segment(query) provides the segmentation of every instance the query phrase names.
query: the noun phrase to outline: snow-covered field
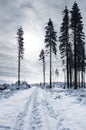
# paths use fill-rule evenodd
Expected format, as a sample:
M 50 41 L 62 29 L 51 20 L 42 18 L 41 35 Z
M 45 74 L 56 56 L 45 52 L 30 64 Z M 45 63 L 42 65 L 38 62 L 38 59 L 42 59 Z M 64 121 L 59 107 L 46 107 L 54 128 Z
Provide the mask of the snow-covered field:
M 70 91 L 62 89 L 63 88 L 54 88 L 51 90 L 42 89 L 38 87 L 35 86 L 26 90 L 20 90 L 13 93 L 11 93 L 11 95 L 6 98 L 6 97 L 1 95 L 0 102 L 0 130 L 86 130 L 86 90 L 70 90 Z

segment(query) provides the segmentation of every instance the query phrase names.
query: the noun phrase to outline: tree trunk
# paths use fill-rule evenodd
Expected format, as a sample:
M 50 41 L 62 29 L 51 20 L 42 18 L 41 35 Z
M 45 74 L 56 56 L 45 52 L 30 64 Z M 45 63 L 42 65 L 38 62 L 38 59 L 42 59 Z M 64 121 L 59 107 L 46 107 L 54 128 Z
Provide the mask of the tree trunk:
M 52 55 L 51 52 L 51 32 L 50 34 L 50 88 L 52 88 L 52 70 L 51 61 L 52 63 L 51 58 L 52 58 L 51 55 Z
M 75 80 L 74 89 L 77 89 L 77 73 L 76 60 L 76 29 L 74 29 L 74 71 L 75 69 L 74 74 L 75 78 L 74 76 Z
M 83 72 L 84 77 L 83 75 L 84 81 L 84 89 L 85 87 L 85 69 Z
M 69 59 L 68 46 L 69 41 L 68 34 L 68 27 L 66 25 L 66 64 L 67 76 L 67 88 L 69 88 Z
M 18 47 L 18 88 L 16 89 L 19 89 L 20 85 L 20 51 Z
M 65 87 L 66 81 L 65 72 L 65 68 L 64 70 L 64 89 Z
M 81 72 L 81 78 L 82 76 L 81 80 L 82 86 L 80 87 L 84 88 L 83 76 L 83 69 Z
M 84 76 L 85 72 L 83 69 L 83 88 L 85 88 L 85 74 Z
M 45 87 L 45 60 L 43 60 L 43 81 Z
M 79 71 L 79 75 L 78 73 L 79 79 L 79 89 L 80 87 L 80 69 Z
M 68 53 L 67 56 L 67 62 L 66 60 L 67 64 L 67 88 L 69 88 L 69 69 L 68 65 L 69 67 L 68 62 Z
M 72 70 L 70 66 L 70 88 L 72 88 Z

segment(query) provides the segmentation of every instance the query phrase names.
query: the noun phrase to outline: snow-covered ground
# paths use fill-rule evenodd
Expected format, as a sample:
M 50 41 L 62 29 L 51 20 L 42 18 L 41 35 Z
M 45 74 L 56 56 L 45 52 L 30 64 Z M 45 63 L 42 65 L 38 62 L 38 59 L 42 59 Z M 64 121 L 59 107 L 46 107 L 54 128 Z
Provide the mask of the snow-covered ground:
M 8 98 L 4 97 L 0 98 L 0 130 L 86 130 L 86 90 L 72 90 L 68 91 L 58 87 L 51 90 L 48 90 L 40 88 L 35 86 L 26 90 L 20 90 L 11 94 Z

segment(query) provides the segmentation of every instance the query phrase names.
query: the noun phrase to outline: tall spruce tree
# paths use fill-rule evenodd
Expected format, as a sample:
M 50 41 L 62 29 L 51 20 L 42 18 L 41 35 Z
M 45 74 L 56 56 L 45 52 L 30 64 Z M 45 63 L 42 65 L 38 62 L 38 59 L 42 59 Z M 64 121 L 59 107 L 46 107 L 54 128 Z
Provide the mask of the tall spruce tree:
M 75 1 L 72 7 L 72 10 L 70 11 L 71 13 L 71 17 L 70 21 L 71 23 L 70 25 L 73 32 L 73 36 L 74 48 L 74 76 L 75 80 L 74 83 L 75 81 L 74 89 L 77 89 L 78 87 L 78 71 L 79 73 L 81 69 L 83 75 L 83 71 L 85 71 L 85 63 L 84 65 L 85 59 L 85 53 L 82 52 L 85 52 L 85 44 L 84 39 L 85 37 L 83 31 L 83 26 L 81 13 L 77 3 Z M 82 71 L 82 67 L 83 65 L 84 69 Z
M 21 59 L 23 59 L 24 55 L 24 40 L 23 35 L 24 33 L 22 28 L 21 25 L 17 32 L 17 36 L 18 48 L 18 88 L 19 90 L 20 82 L 20 67 Z
M 42 49 L 39 56 L 40 59 L 38 60 L 42 60 L 43 64 L 43 82 L 45 87 L 45 53 L 43 49 Z
M 60 46 L 59 46 L 61 57 L 63 61 L 66 60 L 65 64 L 66 62 L 66 69 L 67 73 L 66 71 L 67 77 L 67 86 L 69 89 L 69 80 L 70 74 L 69 76 L 70 73 L 69 68 L 70 70 L 72 69 L 68 67 L 70 67 L 70 62 L 71 64 L 70 60 L 70 56 L 72 56 L 70 52 L 72 51 L 71 48 L 71 46 L 69 40 L 69 14 L 68 16 L 69 10 L 68 12 L 67 6 L 66 6 L 63 12 L 63 21 L 61 25 L 60 31 L 61 35 L 59 38 L 60 42 Z
M 47 48 L 49 48 L 50 58 L 50 89 L 52 86 L 52 54 L 53 52 L 56 56 L 57 51 L 56 46 L 57 38 L 56 33 L 58 33 L 54 31 L 53 21 L 52 23 L 51 19 L 49 19 L 49 22 L 48 22 L 46 27 L 45 28 L 46 31 L 45 40 L 46 45 L 44 46 Z

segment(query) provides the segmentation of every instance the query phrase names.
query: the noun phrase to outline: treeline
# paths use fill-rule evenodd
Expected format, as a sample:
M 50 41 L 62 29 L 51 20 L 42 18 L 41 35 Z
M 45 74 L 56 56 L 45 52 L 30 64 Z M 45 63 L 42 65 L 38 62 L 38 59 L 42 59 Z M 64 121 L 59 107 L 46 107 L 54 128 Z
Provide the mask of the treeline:
M 85 58 L 86 60 L 85 51 L 85 35 L 83 31 L 83 23 L 81 13 L 77 3 L 75 1 L 70 12 L 66 6 L 63 12 L 63 18 L 60 29 L 60 35 L 59 40 L 60 44 L 59 48 L 61 56 L 63 68 L 63 71 L 65 71 L 65 77 L 67 85 L 67 88 L 73 88 L 75 89 L 83 87 L 84 89 L 85 85 L 85 65 L 86 67 Z M 52 86 L 52 53 L 56 55 L 57 53 L 57 33 L 54 29 L 54 27 L 53 23 L 51 19 L 49 19 L 49 22 L 48 22 L 46 27 L 45 28 L 46 33 L 45 34 L 45 47 L 50 57 L 50 89 Z M 43 67 L 44 85 L 45 83 L 45 61 L 46 51 L 42 50 L 39 56 L 43 63 Z
M 60 41 L 60 45 L 59 47 L 60 51 L 63 64 L 65 66 L 67 81 L 66 79 L 67 83 L 67 87 L 70 88 L 72 88 L 74 85 L 74 89 L 80 88 L 81 87 L 85 87 L 85 64 L 86 66 L 85 61 L 85 35 L 83 31 L 83 25 L 81 13 L 77 3 L 75 1 L 72 7 L 71 11 L 68 10 L 66 5 L 64 12 L 63 10 L 63 21 L 61 25 L 60 32 L 61 34 L 59 39 Z M 69 14 L 70 12 L 70 16 Z

